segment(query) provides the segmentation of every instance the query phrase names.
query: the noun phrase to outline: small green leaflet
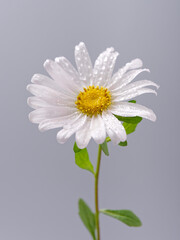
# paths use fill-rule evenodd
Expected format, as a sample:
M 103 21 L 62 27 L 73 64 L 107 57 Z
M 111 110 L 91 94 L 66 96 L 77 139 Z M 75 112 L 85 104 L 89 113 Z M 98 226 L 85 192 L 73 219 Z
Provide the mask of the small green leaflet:
M 128 123 L 137 124 L 140 122 L 141 122 L 142 118 L 138 116 L 132 117 L 124 117 L 116 115 L 114 115 L 118 120 L 124 122 Z
M 108 156 L 109 156 L 109 153 L 107 144 L 107 140 L 106 139 L 102 145 L 101 143 L 101 148 L 105 155 Z
M 95 215 L 88 206 L 82 199 L 79 199 L 79 215 L 81 219 L 85 226 L 88 230 L 92 236 L 93 238 L 93 240 L 96 240 L 95 231 L 96 228 Z
M 82 149 L 78 148 L 77 144 L 76 143 L 75 141 L 73 149 L 74 153 L 80 152 Z
M 81 168 L 89 171 L 93 173 L 94 175 L 94 168 L 91 162 L 90 163 L 88 152 L 86 148 L 84 149 L 83 149 L 80 151 L 76 153 L 75 154 L 75 163 Z
M 135 131 L 138 124 L 139 123 L 130 123 L 124 122 L 123 125 L 125 129 L 127 134 L 133 133 Z
M 133 103 L 136 103 L 136 100 L 131 100 L 127 102 Z
M 128 146 L 127 141 L 123 142 L 120 142 L 119 145 L 122 146 L 127 146 L 127 144 Z
M 94 168 L 91 162 L 90 163 L 88 152 L 86 148 L 82 149 L 79 149 L 76 143 L 76 141 L 73 148 L 73 149 L 75 153 L 75 163 L 81 168 L 89 171 L 93 173 L 94 175 Z
M 111 210 L 103 209 L 105 210 L 100 210 L 100 212 L 104 214 L 117 219 L 122 222 L 131 227 L 140 227 L 142 224 L 140 220 L 132 211 L 128 210 Z

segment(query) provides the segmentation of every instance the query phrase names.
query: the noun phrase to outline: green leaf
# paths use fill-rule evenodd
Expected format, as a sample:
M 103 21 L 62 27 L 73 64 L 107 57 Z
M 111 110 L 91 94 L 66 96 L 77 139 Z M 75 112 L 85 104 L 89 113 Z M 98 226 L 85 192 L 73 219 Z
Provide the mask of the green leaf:
M 75 153 L 75 163 L 81 168 L 89 171 L 93 173 L 94 175 L 94 168 L 91 162 L 90 162 L 88 153 L 87 148 L 81 149 L 78 148 L 76 144 L 75 142 L 74 147 L 73 149 Z
M 79 199 L 79 215 L 81 219 L 85 226 L 88 230 L 92 236 L 93 238 L 93 240 L 96 240 L 95 231 L 96 228 L 95 215 L 88 206 L 82 199 Z
M 127 146 L 127 144 L 128 146 L 127 141 L 123 142 L 120 142 L 119 145 L 122 146 Z
M 83 149 L 78 148 L 77 143 L 76 145 L 76 141 L 74 144 L 73 151 L 76 153 L 81 151 Z
M 130 123 L 124 122 L 123 125 L 125 129 L 127 134 L 133 133 L 136 129 L 137 126 L 139 122 L 135 123 Z M 141 117 L 141 119 L 140 122 L 142 119 Z
M 133 103 L 136 103 L 136 100 L 131 100 L 127 102 Z
M 123 122 L 130 123 L 137 123 L 141 122 L 142 118 L 138 116 L 132 117 L 124 117 L 116 115 L 114 115 L 118 120 Z
M 141 221 L 140 220 L 132 211 L 128 210 L 110 210 L 104 209 L 106 210 L 100 210 L 100 212 L 111 217 L 115 218 L 129 226 L 134 227 L 138 227 L 142 225 Z
M 102 150 L 103 151 L 105 155 L 109 156 L 108 146 L 107 145 L 107 141 L 105 140 L 103 144 L 100 145 Z

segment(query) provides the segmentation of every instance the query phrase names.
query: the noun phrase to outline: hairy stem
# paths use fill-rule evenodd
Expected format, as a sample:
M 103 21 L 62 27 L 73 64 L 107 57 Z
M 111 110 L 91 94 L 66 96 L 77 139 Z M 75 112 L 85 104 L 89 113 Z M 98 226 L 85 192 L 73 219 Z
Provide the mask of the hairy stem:
M 98 195 L 98 190 L 99 174 L 100 167 L 101 157 L 101 147 L 99 144 L 98 154 L 97 161 L 97 165 L 95 175 L 95 212 L 96 220 L 97 236 L 97 240 L 100 240 L 100 233 L 99 218 L 99 210 Z

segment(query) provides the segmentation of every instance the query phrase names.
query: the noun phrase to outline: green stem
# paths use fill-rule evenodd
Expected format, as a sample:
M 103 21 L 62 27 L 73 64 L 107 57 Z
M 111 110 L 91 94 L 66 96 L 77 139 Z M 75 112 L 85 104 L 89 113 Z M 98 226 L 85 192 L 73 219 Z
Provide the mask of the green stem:
M 95 212 L 96 220 L 97 236 L 97 240 L 100 240 L 100 233 L 99 218 L 99 211 L 98 196 L 98 190 L 99 174 L 100 167 L 101 157 L 101 147 L 99 144 L 98 154 L 97 161 L 97 165 L 95 175 Z

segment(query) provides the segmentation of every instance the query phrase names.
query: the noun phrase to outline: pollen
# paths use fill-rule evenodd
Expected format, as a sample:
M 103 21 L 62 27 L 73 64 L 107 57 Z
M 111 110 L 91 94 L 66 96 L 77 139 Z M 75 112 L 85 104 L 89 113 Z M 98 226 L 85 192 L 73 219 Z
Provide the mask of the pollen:
M 77 97 L 77 99 L 75 103 L 78 109 L 83 113 L 91 117 L 94 115 L 96 115 L 100 114 L 105 110 L 111 105 L 111 96 L 110 91 L 106 88 L 97 86 L 95 87 L 94 85 L 86 88 L 85 87 L 83 92 L 82 90 Z

